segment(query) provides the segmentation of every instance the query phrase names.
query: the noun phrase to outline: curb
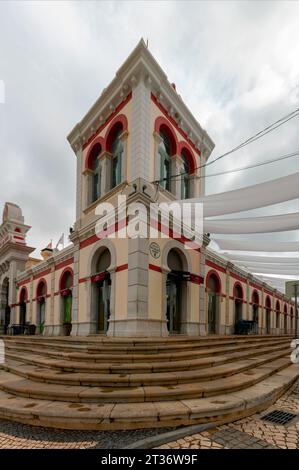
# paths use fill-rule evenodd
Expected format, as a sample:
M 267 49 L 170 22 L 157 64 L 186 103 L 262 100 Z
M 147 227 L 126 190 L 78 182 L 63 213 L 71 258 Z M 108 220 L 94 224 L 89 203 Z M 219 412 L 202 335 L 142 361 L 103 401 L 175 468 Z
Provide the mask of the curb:
M 189 426 L 165 433 L 139 440 L 134 443 L 127 446 L 123 447 L 123 449 L 150 449 L 154 447 L 159 446 L 172 441 L 194 434 L 200 433 L 209 429 L 214 428 L 218 425 L 215 423 L 206 423 L 208 424 L 193 425 Z

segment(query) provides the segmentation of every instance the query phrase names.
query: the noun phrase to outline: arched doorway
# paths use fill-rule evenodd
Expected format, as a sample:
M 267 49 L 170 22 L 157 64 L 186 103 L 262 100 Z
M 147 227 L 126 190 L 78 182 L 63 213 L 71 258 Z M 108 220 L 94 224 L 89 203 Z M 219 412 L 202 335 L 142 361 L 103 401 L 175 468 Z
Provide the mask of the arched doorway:
M 280 329 L 280 303 L 277 299 L 276 304 L 276 325 L 277 333 L 279 333 Z
M 27 294 L 27 290 L 24 288 L 22 288 L 20 295 L 20 320 L 19 322 L 22 327 L 23 333 L 24 333 L 26 322 L 26 310 Z
M 72 327 L 72 298 L 73 276 L 73 272 L 70 268 L 66 268 L 66 269 L 62 274 L 60 281 L 61 310 L 61 314 L 63 327 L 63 334 L 67 336 L 70 335 Z
M 41 280 L 38 285 L 37 290 L 37 319 L 38 333 L 43 334 L 45 326 L 45 318 L 46 296 L 46 286 L 45 281 Z
M 242 286 L 238 283 L 236 283 L 234 287 L 234 303 L 235 323 L 235 333 L 239 332 L 240 327 L 240 323 L 242 320 L 243 300 L 243 291 Z
M 177 249 L 174 248 L 169 251 L 167 258 L 167 264 L 170 271 L 167 276 L 166 286 L 167 306 L 166 316 L 167 322 L 167 327 L 170 334 L 178 334 L 181 332 L 182 316 L 182 305 L 187 306 L 185 301 L 186 295 L 186 281 L 184 278 L 184 268 L 182 256 Z
M 288 332 L 287 317 L 287 307 L 285 303 L 284 310 L 284 334 L 287 334 Z
M 219 312 L 219 295 L 221 292 L 221 285 L 219 279 L 215 273 L 211 273 L 210 275 L 208 274 L 207 284 L 208 306 L 208 334 L 216 334 Z
M 291 307 L 290 312 L 290 333 L 293 333 L 294 327 L 294 311 L 293 307 Z
M 96 274 L 92 276 L 94 307 L 93 305 L 96 328 L 96 333 L 101 334 L 106 334 L 109 326 L 110 312 L 111 281 L 110 273 L 107 271 L 111 264 L 111 254 L 108 248 L 104 248 L 96 256 L 94 269 Z
M 253 326 L 253 330 L 255 334 L 258 334 L 258 325 L 259 307 L 259 296 L 257 292 L 258 291 L 254 291 L 252 295 L 252 316 Z
M 10 315 L 9 296 L 9 279 L 5 278 L 2 285 L 2 291 L 1 293 L 3 309 L 4 309 L 4 334 L 7 334 L 8 327 L 10 324 Z
M 266 305 L 265 303 L 266 309 L 266 334 L 270 334 L 271 332 L 271 301 L 269 296 L 267 296 L 266 301 Z

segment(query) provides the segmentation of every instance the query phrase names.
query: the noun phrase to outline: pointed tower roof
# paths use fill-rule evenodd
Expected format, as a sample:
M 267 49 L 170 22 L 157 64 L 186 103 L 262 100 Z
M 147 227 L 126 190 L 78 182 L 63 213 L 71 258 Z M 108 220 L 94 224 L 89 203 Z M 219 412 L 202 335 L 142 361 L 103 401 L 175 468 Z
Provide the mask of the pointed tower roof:
M 137 84 L 139 80 L 143 80 L 157 99 L 162 102 L 164 107 L 188 136 L 188 137 L 201 152 L 204 157 L 208 158 L 215 145 L 213 141 L 192 114 L 176 90 L 174 84 L 169 81 L 165 73 L 149 50 L 142 38 L 125 61 L 117 71 L 115 77 L 103 91 L 98 99 L 77 125 L 73 129 L 67 138 L 72 147 L 75 152 L 85 144 L 91 136 L 95 134 L 97 129 L 107 120 L 111 113 L 132 91 Z

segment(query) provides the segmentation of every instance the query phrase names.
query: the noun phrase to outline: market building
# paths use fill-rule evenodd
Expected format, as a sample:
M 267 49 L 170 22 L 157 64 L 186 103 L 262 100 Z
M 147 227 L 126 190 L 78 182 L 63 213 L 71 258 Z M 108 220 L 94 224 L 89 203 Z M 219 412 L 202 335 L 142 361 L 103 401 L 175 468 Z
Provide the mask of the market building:
M 30 227 L 25 223 L 21 208 L 11 203 L 6 203 L 0 228 L 0 333 L 10 334 L 12 325 L 20 325 L 27 332 L 27 325 L 36 325 L 35 335 L 73 335 L 106 334 L 110 336 L 166 336 L 170 334 L 201 335 L 215 334 L 224 335 L 234 334 L 239 320 L 254 321 L 254 332 L 261 334 L 291 334 L 295 327 L 295 307 L 293 302 L 280 292 L 218 255 L 209 248 L 209 236 L 204 234 L 201 248 L 185 250 L 183 238 L 138 238 L 100 237 L 96 232 L 98 203 L 107 202 L 117 206 L 118 196 L 127 196 L 127 202 L 141 203 L 148 208 L 152 202 L 158 203 L 198 197 L 205 195 L 203 164 L 207 162 L 214 147 L 214 142 L 193 116 L 142 40 L 119 69 L 115 77 L 88 112 L 69 134 L 68 139 L 77 159 L 76 200 L 76 220 L 70 234 L 71 245 L 60 251 L 46 248 L 41 252 L 43 259 L 38 261 L 29 256 L 35 249 L 26 245 L 26 235 Z M 116 220 L 114 229 L 117 234 L 129 220 L 125 218 Z M 158 230 L 163 233 L 164 227 L 159 222 Z

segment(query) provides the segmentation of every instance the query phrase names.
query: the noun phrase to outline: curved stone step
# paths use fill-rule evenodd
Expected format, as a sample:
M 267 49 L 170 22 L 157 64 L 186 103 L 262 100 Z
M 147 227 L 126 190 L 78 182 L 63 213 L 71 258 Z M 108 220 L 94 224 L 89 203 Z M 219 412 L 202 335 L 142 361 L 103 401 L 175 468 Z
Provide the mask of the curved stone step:
M 112 403 L 100 404 L 91 403 L 77 404 L 47 400 L 38 400 L 19 397 L 0 391 L 0 418 L 37 426 L 41 426 L 65 429 L 92 430 L 120 430 L 185 425 L 191 425 L 201 423 L 212 422 L 217 425 L 236 420 L 265 409 L 274 403 L 294 382 L 299 376 L 299 371 L 297 365 L 291 365 L 285 369 L 244 390 L 227 395 L 220 395 L 208 398 L 202 398 L 174 401 L 116 404 Z
M 126 363 L 122 362 L 118 363 L 97 363 L 78 361 L 80 362 L 60 360 L 50 358 L 46 355 L 45 357 L 39 355 L 29 354 L 22 356 L 22 361 L 26 364 L 31 364 L 39 367 L 59 370 L 62 372 L 86 372 L 104 374 L 117 374 L 121 375 L 136 374 L 142 374 L 162 372 L 167 372 L 193 370 L 203 368 L 212 367 L 244 358 L 256 356 L 267 353 L 283 351 L 290 348 L 286 344 L 264 348 L 253 348 L 231 353 L 223 351 L 221 355 L 209 355 L 211 356 L 196 359 L 182 360 L 163 362 Z M 20 355 L 6 352 L 7 359 L 16 360 L 20 360 Z M 126 361 L 126 356 L 123 356 L 122 361 Z
M 126 354 L 126 363 L 132 363 L 151 362 L 157 361 L 160 363 L 163 361 L 169 362 L 181 360 L 185 361 L 190 359 L 201 358 L 234 352 L 255 350 L 262 349 L 269 347 L 273 349 L 285 346 L 290 344 L 289 340 L 280 340 L 282 341 L 277 341 L 273 344 L 262 343 L 256 344 L 246 344 L 231 346 L 200 348 L 191 352 L 187 352 L 183 351 L 172 353 L 149 354 L 145 355 L 135 354 Z M 58 351 L 48 351 L 46 345 L 42 348 L 35 348 L 30 346 L 22 347 L 17 347 L 13 345 L 6 345 L 6 354 L 22 353 L 33 354 L 40 356 L 45 356 L 48 358 L 55 358 L 63 360 L 68 360 L 72 362 L 76 361 L 80 361 L 98 363 L 110 363 L 114 362 L 119 363 L 123 361 L 124 355 L 112 354 L 107 353 L 103 354 L 77 353 L 73 353 Z
M 106 387 L 108 386 L 97 387 L 51 384 L 40 382 L 34 382 L 4 371 L 0 375 L 0 389 L 8 393 L 35 399 L 50 399 L 60 401 L 85 402 L 93 402 L 102 403 L 109 402 L 118 403 L 152 401 L 175 400 L 193 398 L 206 397 L 219 394 L 229 393 L 249 387 L 266 378 L 276 372 L 291 364 L 289 355 L 287 358 L 280 358 L 259 366 L 254 367 L 249 370 L 242 372 L 238 372 L 228 377 L 205 381 L 163 386 L 161 385 L 151 385 L 131 387 L 126 386 L 120 387 Z
M 232 363 L 228 361 L 212 367 L 201 368 L 187 371 L 157 372 L 138 374 L 116 374 L 90 373 L 82 372 L 64 373 L 52 371 L 47 368 L 40 369 L 40 368 L 30 364 L 26 365 L 22 363 L 14 361 L 9 361 L 1 366 L 3 369 L 12 373 L 34 381 L 58 384 L 71 385 L 98 386 L 103 385 L 112 387 L 135 386 L 140 386 L 153 384 L 157 385 L 174 385 L 180 383 L 188 383 L 230 376 L 237 372 L 245 371 L 251 368 L 291 354 L 290 348 L 285 348 L 275 352 L 269 350 L 257 356 L 256 352 L 252 357 L 247 354 Z M 223 358 L 228 360 L 230 358 Z
M 190 338 L 183 341 L 174 341 L 169 337 L 169 341 L 165 341 L 153 345 L 150 341 L 144 345 L 132 342 L 130 346 L 126 343 L 119 342 L 114 340 L 109 342 L 107 338 L 105 342 L 101 341 L 95 341 L 90 345 L 82 340 L 79 342 L 75 340 L 64 340 L 58 341 L 51 338 L 41 337 L 37 341 L 36 337 L 28 337 L 24 336 L 18 337 L 7 337 L 2 337 L 7 347 L 14 347 L 19 350 L 36 349 L 40 347 L 49 351 L 52 349 L 53 353 L 62 352 L 72 352 L 100 354 L 118 354 L 122 355 L 137 354 L 148 355 L 164 353 L 173 353 L 192 351 L 212 346 L 217 347 L 230 346 L 235 347 L 245 345 L 258 345 L 264 343 L 272 343 L 284 341 L 288 341 L 290 337 L 281 336 L 269 337 L 248 336 L 236 337 L 198 337 L 195 339 Z

